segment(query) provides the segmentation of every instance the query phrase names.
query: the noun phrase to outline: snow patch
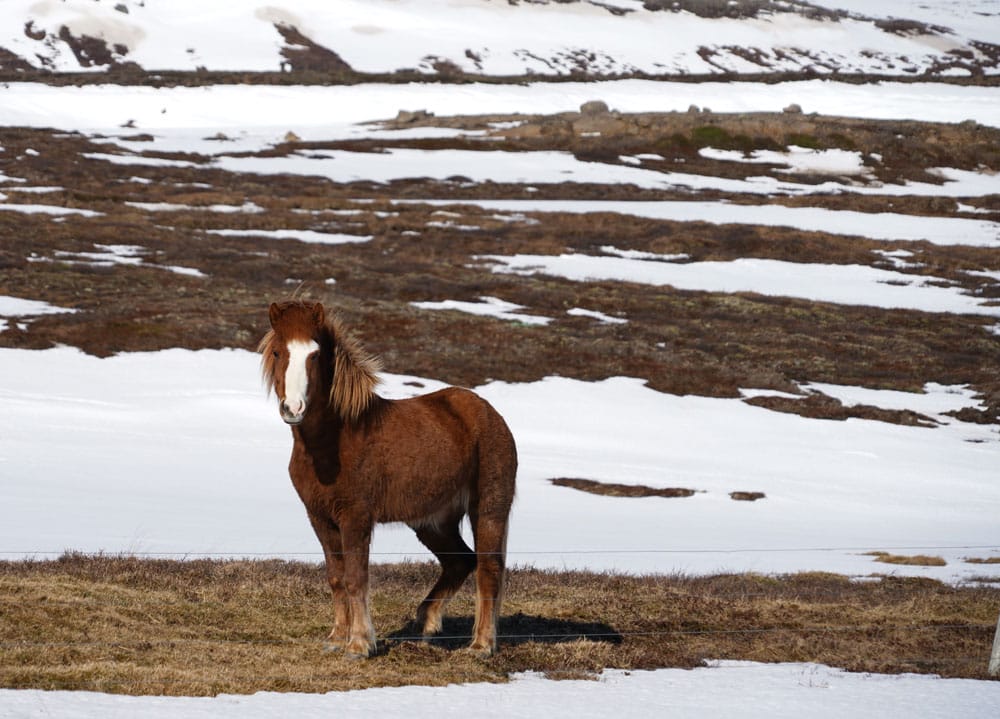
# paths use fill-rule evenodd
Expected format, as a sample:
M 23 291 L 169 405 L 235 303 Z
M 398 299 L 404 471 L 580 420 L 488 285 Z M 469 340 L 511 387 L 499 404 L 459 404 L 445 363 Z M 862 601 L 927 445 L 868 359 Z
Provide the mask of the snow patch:
M 535 315 L 531 315 L 517 312 L 517 310 L 525 309 L 524 306 L 512 303 L 493 297 L 483 296 L 479 302 L 472 302 L 452 300 L 446 300 L 438 302 L 427 301 L 423 302 L 411 302 L 410 304 L 421 309 L 434 310 L 452 310 L 464 312 L 532 325 L 545 325 L 551 322 L 551 318 Z

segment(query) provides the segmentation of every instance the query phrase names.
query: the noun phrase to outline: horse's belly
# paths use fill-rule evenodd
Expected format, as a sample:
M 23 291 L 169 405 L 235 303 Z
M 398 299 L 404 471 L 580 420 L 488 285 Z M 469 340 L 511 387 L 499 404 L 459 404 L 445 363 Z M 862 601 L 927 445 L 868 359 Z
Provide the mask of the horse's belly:
M 463 489 L 440 501 L 431 503 L 426 506 L 416 503 L 397 520 L 388 521 L 403 521 L 413 529 L 430 528 L 436 529 L 446 525 L 452 524 L 459 520 L 468 512 L 469 494 L 468 489 Z

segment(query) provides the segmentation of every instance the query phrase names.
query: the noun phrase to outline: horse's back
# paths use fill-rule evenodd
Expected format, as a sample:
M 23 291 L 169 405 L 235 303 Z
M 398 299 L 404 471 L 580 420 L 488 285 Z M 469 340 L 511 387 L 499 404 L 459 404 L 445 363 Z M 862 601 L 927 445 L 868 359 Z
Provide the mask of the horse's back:
M 439 415 L 448 416 L 447 422 L 457 422 L 464 430 L 469 451 L 474 453 L 481 493 L 493 494 L 499 503 L 509 503 L 513 498 L 517 461 L 516 444 L 508 425 L 499 413 L 488 401 L 469 389 L 457 387 L 450 387 L 405 401 L 417 401 L 434 408 Z
M 474 438 L 478 441 L 486 440 L 492 444 L 509 445 L 513 450 L 514 440 L 508 426 L 497 410 L 485 399 L 471 390 L 459 387 L 448 387 L 429 394 L 414 398 L 430 405 L 440 407 L 460 420 Z

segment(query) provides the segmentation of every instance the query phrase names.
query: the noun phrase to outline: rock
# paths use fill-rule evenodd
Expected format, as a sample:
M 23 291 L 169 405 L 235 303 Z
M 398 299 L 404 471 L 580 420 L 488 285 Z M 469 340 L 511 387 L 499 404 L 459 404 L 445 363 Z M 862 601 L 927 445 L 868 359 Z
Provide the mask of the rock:
M 601 115 L 609 113 L 609 108 L 605 102 L 598 100 L 594 100 L 582 104 L 580 107 L 580 114 L 590 116 Z
M 700 109 L 697 105 L 693 104 L 690 104 L 688 110 L 686 111 L 690 114 L 696 114 L 700 113 Z
M 425 120 L 433 115 L 424 109 L 414 111 L 399 110 L 395 119 L 397 123 L 404 124 L 412 123 L 421 120 Z
M 803 111 L 800 105 L 796 103 L 793 103 L 783 108 L 783 112 L 791 114 L 801 114 Z

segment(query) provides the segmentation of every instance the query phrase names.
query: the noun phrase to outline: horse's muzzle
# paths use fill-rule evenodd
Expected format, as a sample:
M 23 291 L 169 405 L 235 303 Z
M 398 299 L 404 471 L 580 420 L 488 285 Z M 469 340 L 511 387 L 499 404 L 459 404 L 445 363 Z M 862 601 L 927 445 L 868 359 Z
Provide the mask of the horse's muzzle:
M 305 405 L 301 402 L 294 410 L 289 406 L 287 402 L 283 401 L 280 404 L 280 413 L 282 418 L 287 424 L 294 425 L 300 424 L 304 418 L 305 410 Z

